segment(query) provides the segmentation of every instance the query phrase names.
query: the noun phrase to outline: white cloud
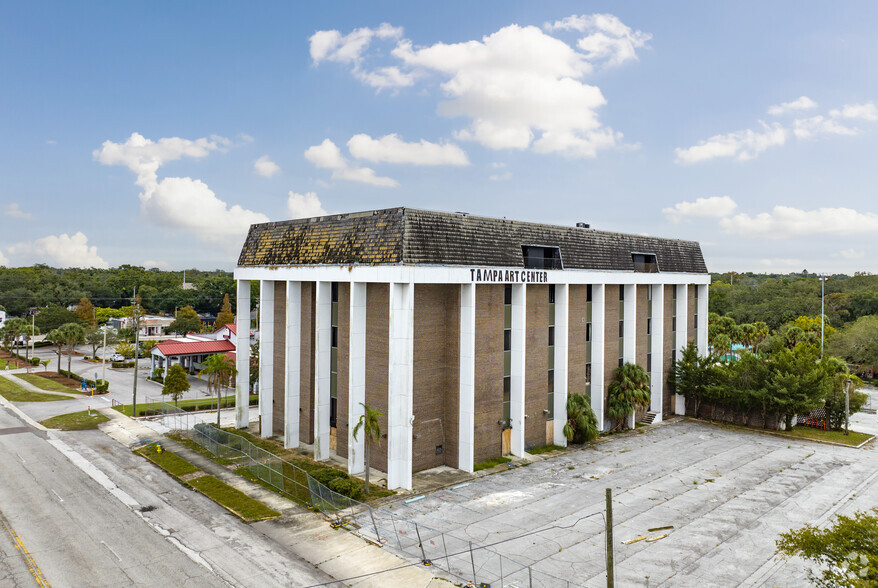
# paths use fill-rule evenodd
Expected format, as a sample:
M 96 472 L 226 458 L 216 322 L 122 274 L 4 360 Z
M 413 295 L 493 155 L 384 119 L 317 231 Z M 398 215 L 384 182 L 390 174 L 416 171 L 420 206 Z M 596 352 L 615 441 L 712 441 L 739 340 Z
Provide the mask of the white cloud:
M 10 263 L 9 259 L 0 251 L 0 266 L 4 266 L 9 267 Z
M 806 96 L 802 96 L 793 101 L 770 106 L 767 111 L 769 115 L 778 116 L 790 113 L 817 108 L 817 103 Z
M 488 177 L 490 181 L 504 181 L 512 179 L 512 173 L 508 171 L 500 174 L 494 174 Z
M 878 121 L 878 108 L 872 101 L 864 104 L 845 105 L 842 109 L 835 109 L 830 111 L 830 115 L 834 118 L 856 119 L 860 119 L 868 121 Z
M 808 118 L 795 120 L 793 132 L 798 139 L 809 139 L 829 135 L 855 135 L 860 132 L 856 129 L 846 127 L 834 120 L 819 115 Z
M 315 166 L 332 170 L 332 178 L 369 184 L 377 186 L 392 187 L 398 186 L 398 182 L 392 178 L 379 176 L 371 168 L 352 166 L 343 155 L 338 147 L 328 137 L 319 145 L 311 146 L 304 153 L 305 158 Z
M 359 28 L 344 36 L 337 30 L 316 31 L 310 38 L 310 54 L 315 66 L 324 61 L 335 62 L 351 66 L 351 73 L 358 79 L 368 85 L 379 89 L 411 86 L 414 82 L 414 75 L 408 72 L 404 72 L 395 66 L 380 67 L 373 69 L 364 68 L 364 53 L 369 47 L 373 39 L 388 40 L 397 40 L 403 35 L 402 27 L 393 27 L 387 23 L 383 23 L 376 29 L 365 27 Z
M 837 235 L 841 236 L 857 234 L 878 232 L 878 214 L 870 213 L 863 213 L 847 208 L 822 208 L 808 211 L 785 206 L 775 206 L 771 212 L 762 213 L 752 216 L 743 213 L 720 220 L 720 225 L 727 233 L 748 237 L 754 237 L 770 239 L 780 239 L 799 236 Z
M 254 170 L 260 175 L 264 177 L 269 178 L 280 172 L 280 167 L 270 159 L 268 155 L 263 155 L 254 162 Z
M 188 177 L 168 177 L 159 181 L 157 173 L 160 166 L 165 163 L 185 157 L 202 158 L 231 144 L 229 140 L 222 137 L 214 136 L 193 141 L 176 137 L 160 139 L 154 142 L 137 133 L 133 133 L 124 143 L 104 142 L 102 148 L 93 152 L 94 159 L 105 165 L 124 165 L 137 175 L 136 184 L 143 189 L 140 195 L 142 217 L 156 225 L 189 231 L 203 242 L 224 245 L 230 249 L 235 249 L 251 223 L 268 222 L 268 216 L 234 205 L 229 207 L 227 203 L 217 198 L 214 192 L 205 184 L 199 180 Z
M 853 248 L 848 248 L 850 249 L 843 250 L 831 255 L 831 257 L 844 259 L 849 260 L 863 259 L 865 256 L 865 252 L 862 250 L 857 250 Z
M 637 59 L 636 50 L 645 46 L 648 41 L 652 38 L 651 34 L 635 31 L 626 25 L 616 16 L 609 14 L 595 14 L 591 15 L 573 15 L 544 26 L 547 31 L 570 30 L 590 33 L 577 41 L 577 47 L 585 53 L 587 58 L 592 61 L 605 60 L 610 65 L 618 65 L 627 61 Z
M 287 206 L 289 217 L 293 219 L 306 218 L 321 216 L 325 216 L 327 213 L 323 208 L 321 203 L 315 192 L 308 192 L 304 194 L 299 194 L 289 190 L 288 197 Z
M 747 129 L 723 135 L 716 135 L 689 148 L 675 148 L 676 164 L 690 164 L 705 161 L 719 157 L 733 157 L 741 161 L 754 158 L 770 147 L 783 145 L 786 141 L 788 136 L 788 130 L 776 123 L 769 125 L 761 122 L 762 130 Z
M 50 139 L 46 141 L 46 144 L 51 145 L 56 145 L 57 143 L 57 141 L 52 139 Z
M 27 213 L 21 210 L 19 203 L 11 203 L 3 207 L 3 214 L 10 217 L 14 218 L 25 219 L 33 219 L 33 215 L 31 213 Z
M 166 271 L 171 269 L 170 264 L 164 261 L 147 260 L 142 263 L 142 266 L 148 269 L 153 268 L 157 268 L 161 270 L 165 270 Z
M 439 115 L 470 118 L 471 124 L 454 135 L 460 140 L 472 140 L 492 149 L 526 149 L 532 145 L 535 152 L 558 153 L 572 157 L 594 157 L 599 149 L 613 147 L 622 136 L 601 125 L 596 110 L 607 103 L 599 88 L 579 81 L 593 69 L 586 56 L 534 26 L 510 25 L 478 41 L 451 44 L 439 43 L 425 48 L 414 48 L 410 41 L 402 40 L 392 53 L 408 67 L 438 73 L 449 78 L 440 86 L 449 99 L 438 106 Z
M 67 234 L 55 236 L 48 236 L 29 242 L 21 242 L 8 248 L 7 252 L 12 256 L 24 258 L 32 262 L 43 263 L 60 267 L 98 268 L 106 269 L 110 266 L 98 255 L 96 246 L 89 246 L 87 237 L 80 231 L 71 236 Z
M 491 167 L 498 169 L 504 168 L 508 165 L 507 164 L 503 162 L 491 162 Z
M 438 144 L 429 142 L 423 139 L 419 142 L 406 142 L 402 140 L 395 134 L 386 135 L 378 139 L 374 139 L 367 134 L 357 134 L 348 141 L 347 146 L 352 156 L 356 158 L 374 162 L 421 165 L 445 165 L 466 166 L 470 163 L 465 152 L 459 146 L 452 144 Z
M 725 217 L 731 214 L 737 207 L 737 203 L 731 198 L 727 196 L 713 196 L 715 197 L 698 198 L 693 202 L 689 202 L 685 201 L 677 203 L 672 207 L 661 210 L 671 222 L 676 223 L 691 217 Z

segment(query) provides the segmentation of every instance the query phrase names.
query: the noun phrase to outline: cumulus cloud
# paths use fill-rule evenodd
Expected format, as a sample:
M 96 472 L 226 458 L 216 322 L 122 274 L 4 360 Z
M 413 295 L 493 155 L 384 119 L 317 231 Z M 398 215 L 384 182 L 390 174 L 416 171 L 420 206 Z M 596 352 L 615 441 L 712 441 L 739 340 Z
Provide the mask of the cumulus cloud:
M 512 179 L 512 173 L 507 171 L 503 173 L 490 175 L 489 178 L 490 181 L 504 181 Z
M 855 135 L 860 132 L 856 129 L 846 127 L 834 120 L 819 115 L 808 118 L 795 120 L 793 132 L 798 139 L 809 139 L 829 135 Z
M 862 250 L 857 250 L 853 248 L 848 248 L 850 249 L 842 250 L 830 256 L 836 258 L 840 258 L 850 260 L 863 259 L 865 256 L 865 252 Z
M 154 142 L 137 133 L 133 133 L 123 144 L 105 140 L 100 149 L 93 152 L 94 159 L 105 165 L 121 165 L 129 168 L 137 177 L 135 183 L 143 189 L 139 196 L 141 203 L 141 215 L 148 221 L 156 225 L 189 231 L 205 243 L 218 244 L 233 248 L 240 244 L 236 241 L 245 234 L 252 223 L 268 222 L 268 216 L 248 210 L 238 205 L 231 206 L 216 197 L 215 193 L 202 181 L 188 177 L 169 177 L 158 180 L 158 168 L 167 162 L 185 158 L 203 158 L 232 144 L 228 139 L 216 136 L 192 140 L 176 137 L 160 139 Z
M 689 218 L 720 217 L 725 217 L 731 214 L 737 207 L 737 203 L 731 198 L 727 196 L 713 196 L 715 197 L 698 198 L 693 202 L 689 202 L 685 201 L 677 203 L 672 207 L 662 209 L 662 211 L 671 222 L 676 223 Z
M 547 31 L 570 30 L 590 33 L 577 41 L 577 47 L 585 53 L 587 59 L 591 61 L 605 60 L 608 65 L 618 65 L 627 61 L 637 59 L 636 50 L 645 46 L 648 41 L 652 38 L 651 34 L 635 31 L 626 25 L 616 16 L 609 14 L 594 14 L 592 15 L 573 15 L 544 26 Z
M 287 206 L 289 217 L 293 219 L 323 216 L 327 214 L 315 192 L 308 192 L 304 194 L 299 194 L 289 190 L 288 197 Z
M 378 89 L 404 87 L 414 85 L 414 75 L 409 72 L 403 72 L 396 66 L 390 66 L 370 68 L 366 66 L 364 54 L 374 39 L 385 40 L 397 40 L 403 35 L 402 27 L 393 27 L 387 23 L 383 23 L 377 28 L 361 27 L 343 36 L 338 30 L 317 31 L 310 38 L 310 54 L 315 66 L 324 61 L 329 61 L 349 65 L 354 76 L 362 82 Z
M 818 106 L 816 102 L 806 96 L 802 96 L 793 101 L 770 106 L 767 111 L 769 115 L 776 116 L 780 116 L 788 113 L 814 109 Z
M 760 213 L 754 216 L 742 213 L 721 220 L 720 225 L 727 233 L 748 237 L 755 237 L 769 239 L 780 239 L 799 236 L 839 235 L 843 236 L 847 235 L 878 232 L 878 214 L 870 213 L 863 213 L 847 208 L 822 208 L 808 211 L 786 206 L 775 206 L 771 212 Z
M 311 146 L 305 151 L 304 155 L 307 160 L 318 167 L 332 170 L 332 178 L 369 184 L 377 186 L 394 187 L 398 186 L 398 182 L 392 178 L 379 176 L 370 168 L 353 166 L 342 154 L 337 145 L 327 138 L 319 145 Z
M 452 144 L 440 144 L 432 143 L 422 139 L 418 142 L 405 142 L 395 134 L 391 134 L 375 139 L 365 134 L 357 134 L 348 141 L 347 146 L 353 157 L 373 162 L 435 166 L 442 165 L 466 166 L 470 163 L 465 152 L 459 146 Z
M 21 242 L 8 248 L 7 252 L 13 256 L 60 267 L 71 267 L 107 269 L 109 265 L 98 255 L 96 246 L 89 246 L 87 237 L 82 232 L 78 232 L 73 235 L 63 234 L 56 236 L 48 236 L 29 242 Z
M 146 268 L 157 268 L 161 270 L 165 270 L 166 271 L 171 269 L 170 264 L 164 261 L 147 260 L 142 263 L 142 266 Z
M 10 262 L 8 258 L 4 255 L 2 251 L 0 251 L 0 266 L 9 266 Z
M 9 217 L 29 220 L 33 219 L 33 215 L 30 213 L 23 212 L 18 203 L 11 203 L 3 207 L 3 214 Z
M 263 155 L 254 162 L 254 168 L 257 173 L 264 177 L 269 178 L 280 172 L 280 168 L 276 163 L 272 161 L 268 155 Z
M 746 129 L 722 135 L 716 135 L 689 148 L 675 148 L 676 163 L 683 164 L 690 164 L 709 160 L 720 157 L 732 157 L 740 161 L 748 160 L 756 157 L 768 148 L 785 144 L 789 133 L 787 129 L 776 123 L 769 125 L 761 122 L 761 130 Z
M 864 104 L 845 105 L 842 109 L 835 109 L 830 111 L 830 115 L 834 118 L 859 119 L 869 121 L 878 121 L 878 108 L 872 101 Z
M 594 63 L 619 64 L 636 58 L 636 50 L 644 46 L 652 35 L 632 30 L 613 15 L 573 16 L 545 27 L 509 25 L 478 40 L 417 46 L 409 39 L 403 38 L 401 29 L 387 25 L 374 29 L 357 29 L 344 36 L 339 31 L 319 31 L 311 37 L 311 55 L 315 64 L 330 61 L 349 65 L 353 74 L 364 83 L 378 88 L 411 86 L 418 80 L 440 80 L 440 88 L 446 99 L 438 104 L 437 111 L 441 116 L 469 119 L 468 124 L 453 134 L 458 140 L 477 142 L 490 149 L 531 149 L 536 152 L 560 154 L 569 157 L 592 158 L 601 150 L 620 147 L 622 135 L 601 123 L 597 111 L 607 103 L 600 89 L 582 80 L 594 70 Z M 368 50 L 375 37 L 395 41 L 395 46 L 388 56 Z M 587 33 L 574 47 L 548 33 L 569 30 Z M 369 61 L 376 58 L 395 59 L 390 65 L 367 67 Z

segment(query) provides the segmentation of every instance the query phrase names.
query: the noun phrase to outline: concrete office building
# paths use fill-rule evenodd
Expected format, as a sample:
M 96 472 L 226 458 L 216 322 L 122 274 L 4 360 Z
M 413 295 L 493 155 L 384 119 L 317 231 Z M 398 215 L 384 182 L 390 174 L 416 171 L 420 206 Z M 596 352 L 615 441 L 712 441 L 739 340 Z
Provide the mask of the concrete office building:
M 239 336 L 249 333 L 250 281 L 260 281 L 259 406 L 262 436 L 281 435 L 286 446 L 311 445 L 318 461 L 335 454 L 346 459 L 351 474 L 363 472 L 363 438 L 351 435 L 365 404 L 382 412 L 381 427 L 386 436 L 372 453 L 371 466 L 387 473 L 389 488 L 411 488 L 412 473 L 443 464 L 471 472 L 475 463 L 507 453 L 520 456 L 530 447 L 548 444 L 565 445 L 566 397 L 570 393 L 586 394 L 603 430 L 613 425 L 605 416 L 607 388 L 616 367 L 627 361 L 641 364 L 651 374 L 653 418 L 683 412 L 683 402 L 665 390 L 666 375 L 679 350 L 692 340 L 706 350 L 709 276 L 698 243 L 593 230 L 584 225 L 569 227 L 400 208 L 252 225 L 237 266 Z M 247 425 L 248 340 L 238 343 L 238 426 Z

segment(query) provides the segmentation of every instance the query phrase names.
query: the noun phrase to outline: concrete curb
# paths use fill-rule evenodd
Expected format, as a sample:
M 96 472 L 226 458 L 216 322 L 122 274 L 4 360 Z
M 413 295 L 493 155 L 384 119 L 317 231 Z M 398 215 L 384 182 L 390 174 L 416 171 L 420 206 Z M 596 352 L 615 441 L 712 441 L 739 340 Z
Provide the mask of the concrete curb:
M 739 430 L 752 433 L 771 436 L 784 439 L 796 441 L 805 441 L 846 448 L 851 449 L 859 449 L 863 447 L 876 439 L 876 435 L 872 435 L 867 439 L 858 445 L 852 445 L 826 440 L 816 439 L 805 437 L 800 437 L 786 434 L 782 432 L 768 430 L 758 429 L 725 423 L 693 418 L 694 417 L 686 417 L 686 420 L 703 424 L 729 428 L 733 430 Z

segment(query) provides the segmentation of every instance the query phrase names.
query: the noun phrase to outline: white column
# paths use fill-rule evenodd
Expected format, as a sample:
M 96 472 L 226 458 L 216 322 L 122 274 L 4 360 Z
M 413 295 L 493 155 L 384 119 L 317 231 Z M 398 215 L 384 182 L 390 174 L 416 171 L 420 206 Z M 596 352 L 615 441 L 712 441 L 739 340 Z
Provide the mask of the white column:
M 313 405 L 315 406 L 314 435 L 314 459 L 319 461 L 329 459 L 330 453 L 330 420 L 331 348 L 331 282 L 316 282 L 315 359 L 315 385 Z
M 474 462 L 474 403 L 475 389 L 474 382 L 475 360 L 475 302 L 476 284 L 462 284 L 460 294 L 460 331 L 459 354 L 459 407 L 458 430 L 458 469 L 468 472 L 473 472 Z
M 605 430 L 604 407 L 604 400 L 605 318 L 606 311 L 605 302 L 605 284 L 592 284 L 592 330 L 591 353 L 591 406 L 596 418 L 600 432 Z
M 682 351 L 687 346 L 688 290 L 686 284 L 678 284 L 676 288 L 677 292 L 676 301 L 676 340 L 675 344 L 677 361 L 680 359 Z M 675 394 L 675 414 L 681 415 L 685 415 L 685 398 L 683 395 Z
M 237 370 L 236 383 L 236 428 L 246 428 L 249 423 L 250 360 L 250 280 L 238 280 L 237 285 L 236 348 L 236 366 Z
M 699 351 L 699 355 L 704 356 L 708 354 L 708 316 L 709 312 L 708 303 L 708 297 L 709 285 L 696 285 L 697 339 L 696 343 Z
M 412 444 L 413 406 L 413 318 L 414 284 L 392 283 L 390 287 L 389 345 L 388 435 L 388 463 L 387 480 L 389 489 L 412 489 Z
M 637 309 L 637 284 L 626 284 L 619 287 L 624 288 L 623 337 L 623 361 L 627 363 L 636 363 Z M 635 414 L 633 410 L 627 418 L 629 428 L 635 429 Z
M 567 446 L 567 440 L 563 433 L 563 428 L 566 421 L 566 407 L 568 391 L 568 341 L 569 287 L 565 284 L 557 284 L 555 288 L 555 318 L 554 367 L 553 444 L 560 446 Z
M 664 301 L 663 297 L 664 291 L 664 285 L 658 284 L 647 286 L 652 289 L 651 314 L 651 344 L 652 362 L 650 375 L 651 389 L 650 410 L 656 414 L 654 423 L 661 422 L 662 418 L 664 373 L 663 374 L 664 354 L 663 332 L 664 328 Z
M 364 412 L 365 397 L 366 357 L 366 302 L 367 284 L 362 282 L 350 282 L 349 376 L 348 391 L 349 404 L 348 409 L 349 418 L 348 427 L 348 470 L 351 475 L 364 473 L 364 464 L 365 432 L 360 431 L 356 440 L 353 436 L 353 431 Z
M 285 413 L 284 446 L 288 448 L 294 448 L 299 446 L 300 429 L 300 373 L 301 351 L 301 281 L 288 281 L 286 285 L 286 339 L 285 360 Z
M 526 284 L 513 284 L 511 309 L 512 317 L 511 342 L 511 359 L 510 372 L 511 378 L 510 401 L 511 440 L 510 449 L 512 454 L 522 458 L 524 454 L 525 438 L 524 430 L 525 424 L 525 390 L 526 356 Z
M 266 438 L 272 436 L 273 390 L 274 324 L 274 281 L 262 280 L 260 284 L 260 337 L 259 370 L 259 414 L 261 421 L 261 428 L 260 433 L 261 437 Z

